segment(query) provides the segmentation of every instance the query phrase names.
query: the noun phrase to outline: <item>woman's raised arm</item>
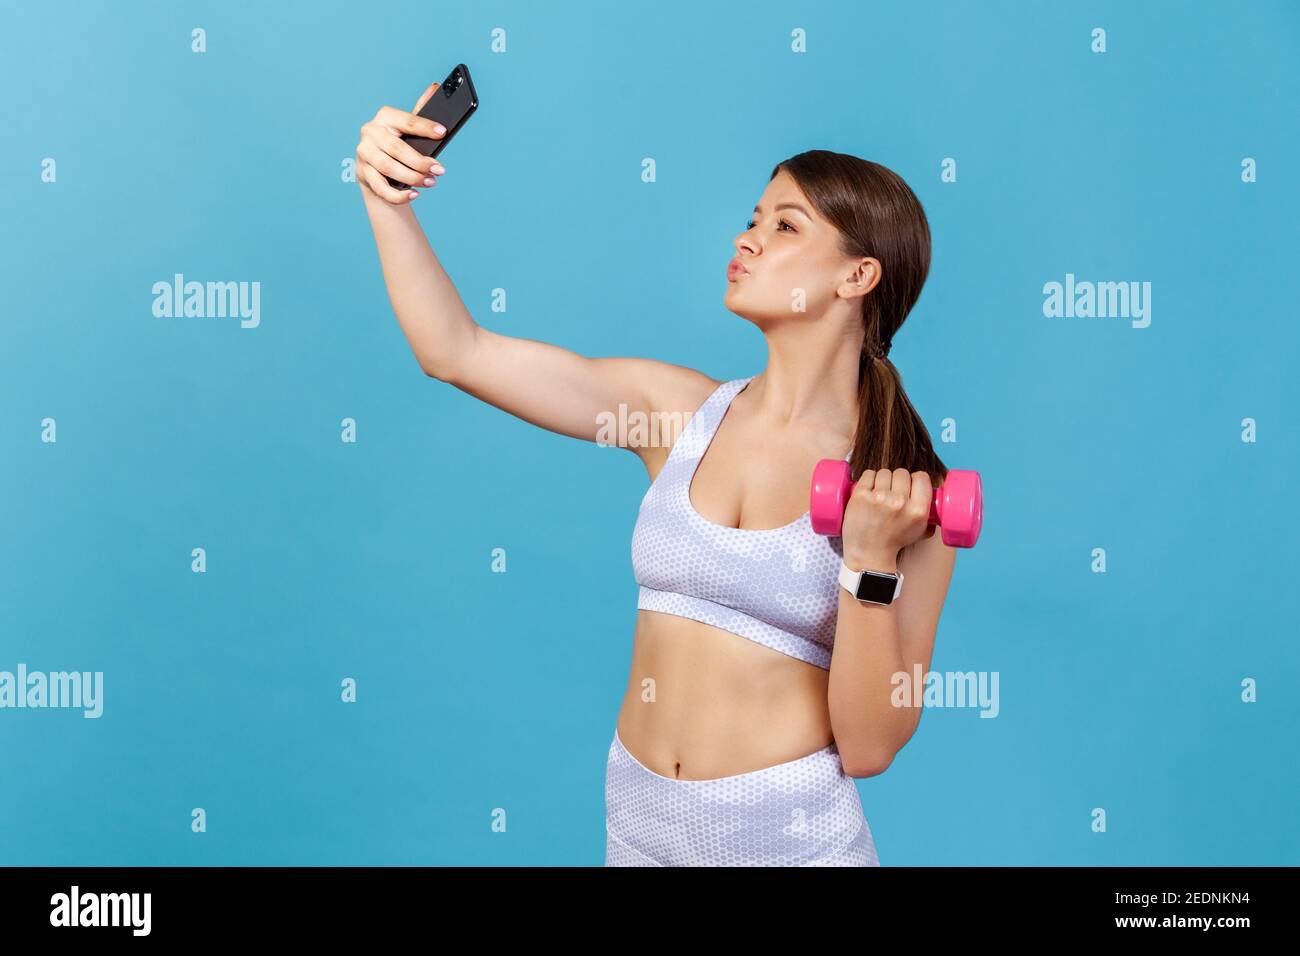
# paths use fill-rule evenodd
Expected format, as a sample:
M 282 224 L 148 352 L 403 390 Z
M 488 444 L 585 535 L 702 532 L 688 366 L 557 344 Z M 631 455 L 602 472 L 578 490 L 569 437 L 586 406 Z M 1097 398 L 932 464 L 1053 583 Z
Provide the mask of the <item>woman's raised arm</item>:
M 420 188 L 446 171 L 441 161 L 422 156 L 401 139 L 403 132 L 438 138 L 441 128 L 417 113 L 438 85 L 432 84 L 409 113 L 386 105 L 362 128 L 356 156 L 356 175 L 371 223 L 392 308 L 423 372 L 528 422 L 571 437 L 596 441 L 606 434 L 608 415 L 659 412 L 691 412 L 719 383 L 697 370 L 652 359 L 615 357 L 587 357 L 549 343 L 495 333 L 477 325 L 437 257 L 410 206 L 417 192 L 391 188 L 385 176 Z

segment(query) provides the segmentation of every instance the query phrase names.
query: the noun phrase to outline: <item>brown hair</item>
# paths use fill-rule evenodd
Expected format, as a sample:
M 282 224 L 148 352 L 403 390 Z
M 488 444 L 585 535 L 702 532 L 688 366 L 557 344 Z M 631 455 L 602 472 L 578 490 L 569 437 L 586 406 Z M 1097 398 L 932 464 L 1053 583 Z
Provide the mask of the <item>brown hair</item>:
M 948 470 L 935 452 L 923 421 L 906 395 L 899 372 L 886 356 L 893 338 L 918 299 L 928 273 L 931 246 L 928 222 L 919 200 L 901 177 L 882 165 L 850 155 L 823 150 L 808 150 L 783 161 L 772 170 L 772 179 L 783 169 L 794 179 L 821 216 L 838 228 L 844 255 L 879 259 L 883 274 L 874 289 L 863 298 L 864 339 L 859 364 L 859 417 L 851 460 L 851 474 L 855 479 L 867 470 L 903 468 L 927 472 L 936 487 L 943 482 Z

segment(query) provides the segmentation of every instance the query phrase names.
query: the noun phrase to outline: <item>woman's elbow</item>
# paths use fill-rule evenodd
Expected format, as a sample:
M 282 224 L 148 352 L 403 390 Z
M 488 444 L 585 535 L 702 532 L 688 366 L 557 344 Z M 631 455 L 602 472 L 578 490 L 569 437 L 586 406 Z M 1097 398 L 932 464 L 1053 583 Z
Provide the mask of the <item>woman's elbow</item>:
M 842 754 L 842 762 L 846 776 L 861 778 L 875 776 L 884 772 L 893 761 L 895 753 L 887 751 L 872 752 L 874 753 L 853 755 L 852 759 Z

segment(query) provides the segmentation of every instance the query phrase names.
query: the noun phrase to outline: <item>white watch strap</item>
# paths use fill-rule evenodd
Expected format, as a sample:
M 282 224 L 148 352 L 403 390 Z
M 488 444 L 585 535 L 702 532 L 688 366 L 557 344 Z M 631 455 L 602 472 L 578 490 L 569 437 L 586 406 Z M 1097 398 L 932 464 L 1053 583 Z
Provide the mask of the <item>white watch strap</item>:
M 851 594 L 856 595 L 857 587 L 862 573 L 849 568 L 846 564 L 842 562 L 839 573 L 839 584 Z

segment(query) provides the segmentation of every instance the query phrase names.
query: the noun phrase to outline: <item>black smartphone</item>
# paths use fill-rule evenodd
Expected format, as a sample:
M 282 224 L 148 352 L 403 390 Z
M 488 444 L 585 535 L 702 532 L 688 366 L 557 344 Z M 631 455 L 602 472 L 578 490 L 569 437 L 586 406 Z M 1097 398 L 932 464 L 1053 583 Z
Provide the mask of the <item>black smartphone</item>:
M 418 115 L 441 124 L 447 131 L 443 138 L 432 139 L 403 133 L 402 139 L 423 155 L 432 158 L 437 157 L 477 108 L 477 96 L 467 66 L 463 63 L 457 65 L 433 93 Z M 414 188 L 409 184 L 385 176 L 391 187 L 406 190 Z

